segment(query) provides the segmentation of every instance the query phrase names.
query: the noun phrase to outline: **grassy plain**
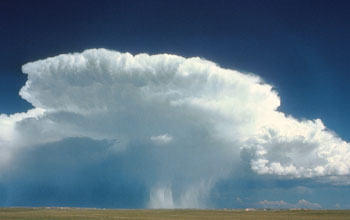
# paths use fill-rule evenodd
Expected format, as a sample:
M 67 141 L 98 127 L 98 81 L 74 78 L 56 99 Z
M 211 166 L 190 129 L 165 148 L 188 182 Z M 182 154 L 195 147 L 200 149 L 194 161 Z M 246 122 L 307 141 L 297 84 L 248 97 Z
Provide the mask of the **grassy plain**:
M 330 210 L 311 210 L 289 211 L 248 211 L 250 212 L 239 210 L 116 210 L 84 209 L 77 209 L 73 208 L 69 209 L 51 208 L 0 208 L 0 220 L 18 220 L 22 219 L 29 220 L 55 220 L 62 219 L 73 220 L 118 219 L 152 219 L 156 220 L 159 219 L 164 220 L 187 219 L 191 220 L 200 219 L 217 219 L 250 220 L 290 220 L 294 219 L 299 220 L 335 220 L 350 219 L 350 210 Z

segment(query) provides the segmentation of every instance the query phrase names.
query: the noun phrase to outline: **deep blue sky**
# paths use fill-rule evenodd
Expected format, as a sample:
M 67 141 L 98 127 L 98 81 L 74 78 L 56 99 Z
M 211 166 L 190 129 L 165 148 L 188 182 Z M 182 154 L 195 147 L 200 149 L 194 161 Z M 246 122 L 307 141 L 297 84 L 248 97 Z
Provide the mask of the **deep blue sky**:
M 321 118 L 330 129 L 334 130 L 346 140 L 350 140 L 350 124 L 348 94 L 350 46 L 350 1 L 291 1 L 287 0 L 281 1 L 238 0 L 234 1 L 80 1 L 0 1 L 0 104 L 0 113 L 11 113 L 23 111 L 32 107 L 18 96 L 18 91 L 26 80 L 26 76 L 20 72 L 22 64 L 62 53 L 79 52 L 85 49 L 102 47 L 132 53 L 146 52 L 151 54 L 160 53 L 173 53 L 184 56 L 199 56 L 217 62 L 220 66 L 258 74 L 276 87 L 282 99 L 281 110 L 298 118 Z

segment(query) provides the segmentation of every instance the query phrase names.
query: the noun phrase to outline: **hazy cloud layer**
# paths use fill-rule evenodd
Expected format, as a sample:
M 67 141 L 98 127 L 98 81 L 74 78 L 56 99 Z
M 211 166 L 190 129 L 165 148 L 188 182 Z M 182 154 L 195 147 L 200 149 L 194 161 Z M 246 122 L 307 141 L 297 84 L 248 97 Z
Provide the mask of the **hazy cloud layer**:
M 266 200 L 258 202 L 258 205 L 264 208 L 281 209 L 320 209 L 321 207 L 321 205 L 317 203 L 313 203 L 303 199 L 294 204 L 290 203 L 288 203 L 282 200 L 280 201 L 270 201 Z
M 205 207 L 208 193 L 217 181 L 235 175 L 236 166 L 246 162 L 256 174 L 267 174 L 292 178 L 321 178 L 328 182 L 336 182 L 338 178 L 348 179 L 350 171 L 350 148 L 349 144 L 327 129 L 320 119 L 300 121 L 279 111 L 280 99 L 276 91 L 257 76 L 221 68 L 214 63 L 198 58 L 185 58 L 169 54 L 153 55 L 142 54 L 134 55 L 101 49 L 92 49 L 80 53 L 66 54 L 26 64 L 22 68 L 24 73 L 28 74 L 28 80 L 20 92 L 20 96 L 36 107 L 28 112 L 11 115 L 0 115 L 0 141 L 1 159 L 0 175 L 6 176 L 3 181 L 5 185 L 21 170 L 17 165 L 22 157 L 28 158 L 24 162 L 31 163 L 38 158 L 24 156 L 30 151 L 43 150 L 43 157 L 51 158 L 56 156 L 49 150 L 65 149 L 57 155 L 62 155 L 61 160 L 56 161 L 55 166 L 67 166 L 63 155 L 79 149 L 71 169 L 83 172 L 76 167 L 83 167 L 92 160 L 97 163 L 90 165 L 100 173 L 108 174 L 116 170 L 107 182 L 112 187 L 115 181 L 135 180 L 141 187 L 143 193 L 148 194 L 140 206 L 157 207 Z M 96 143 L 85 153 L 80 140 Z M 103 170 L 104 161 L 108 161 L 109 169 Z M 10 176 L 9 167 L 14 171 Z

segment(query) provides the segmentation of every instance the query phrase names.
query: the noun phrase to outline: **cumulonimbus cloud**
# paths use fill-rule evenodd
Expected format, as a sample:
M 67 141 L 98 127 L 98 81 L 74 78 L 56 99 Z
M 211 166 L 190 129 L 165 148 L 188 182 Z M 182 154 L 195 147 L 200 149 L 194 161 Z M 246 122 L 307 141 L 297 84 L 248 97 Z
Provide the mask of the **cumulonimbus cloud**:
M 34 109 L 26 113 L 0 116 L 0 150 L 6 153 L 6 163 L 1 164 L 0 170 L 6 170 L 7 165 L 16 162 L 16 155 L 24 149 L 48 144 L 70 138 L 88 138 L 109 143 L 108 153 L 117 155 L 126 154 L 139 150 L 154 156 L 148 159 L 157 164 L 148 168 L 152 177 L 143 176 L 150 190 L 149 207 L 156 207 L 160 198 L 170 200 L 162 203 L 174 207 L 186 207 L 186 194 L 197 195 L 192 197 L 198 198 L 218 180 L 234 173 L 235 165 L 240 162 L 240 156 L 243 152 L 249 155 L 248 163 L 257 174 L 266 174 L 296 178 L 308 178 L 330 176 L 346 176 L 350 174 L 350 145 L 325 127 L 321 120 L 298 120 L 279 111 L 280 99 L 274 88 L 255 75 L 222 68 L 212 62 L 198 58 L 187 58 L 166 54 L 155 55 L 141 54 L 135 55 L 102 49 L 91 49 L 81 53 L 65 54 L 25 64 L 22 69 L 28 76 L 28 80 L 20 92 L 21 97 L 33 105 Z M 202 186 L 200 191 L 193 193 L 194 186 Z M 201 208 L 200 201 L 190 203 Z

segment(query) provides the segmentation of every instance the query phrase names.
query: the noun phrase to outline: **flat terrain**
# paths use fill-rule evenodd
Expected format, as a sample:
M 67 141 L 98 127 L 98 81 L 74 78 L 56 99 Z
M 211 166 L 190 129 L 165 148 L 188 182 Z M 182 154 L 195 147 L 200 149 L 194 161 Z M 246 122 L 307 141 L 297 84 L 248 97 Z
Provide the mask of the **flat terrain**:
M 350 210 L 344 210 L 334 211 L 322 210 L 318 211 L 314 210 L 307 211 L 303 210 L 299 211 L 253 211 L 229 210 L 109 210 L 91 209 L 59 208 L 0 208 L 0 219 L 3 220 L 23 219 L 28 220 L 39 220 L 43 219 L 47 220 L 62 219 L 76 220 L 95 219 L 160 219 L 164 220 L 187 219 L 222 219 L 253 220 L 261 219 L 272 220 L 286 220 L 290 219 L 305 220 L 317 219 L 318 220 L 330 220 L 334 219 L 338 220 L 343 219 L 350 219 Z

